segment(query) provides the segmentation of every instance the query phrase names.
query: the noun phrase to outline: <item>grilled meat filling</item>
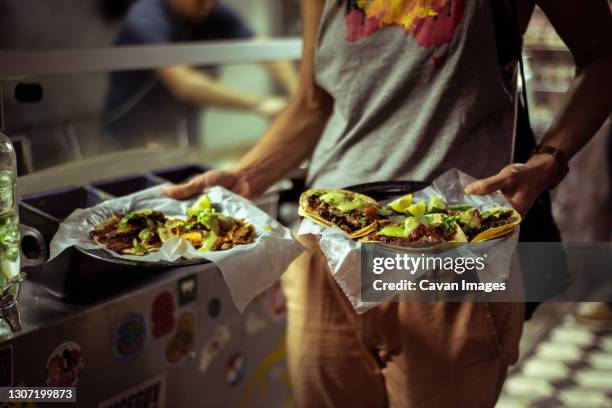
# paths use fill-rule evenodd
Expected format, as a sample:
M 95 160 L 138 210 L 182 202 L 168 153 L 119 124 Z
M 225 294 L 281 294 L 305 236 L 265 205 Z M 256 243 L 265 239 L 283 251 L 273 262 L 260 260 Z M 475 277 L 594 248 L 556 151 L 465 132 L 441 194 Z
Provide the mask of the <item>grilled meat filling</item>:
M 457 231 L 454 225 L 450 230 L 442 225 L 436 225 L 436 226 L 425 224 L 421 224 L 409 234 L 407 238 L 396 237 L 392 237 L 380 235 L 376 232 L 369 234 L 367 238 L 370 240 L 394 244 L 410 243 L 415 242 L 438 243 L 453 240 Z
M 138 218 L 134 220 L 129 220 L 128 223 L 132 228 L 126 229 L 120 228 L 120 222 L 124 219 L 124 215 L 116 214 L 97 226 L 94 230 L 90 232 L 90 237 L 101 244 L 105 245 L 110 250 L 119 253 L 121 253 L 134 248 L 134 241 L 139 242 L 139 233 L 149 226 L 144 218 Z M 161 246 L 161 242 L 157 234 L 150 234 L 147 244 L 151 247 Z M 152 216 L 153 221 L 163 222 L 165 218 L 162 213 L 154 212 Z
M 214 251 L 230 249 L 238 245 L 252 243 L 254 239 L 255 233 L 254 227 L 241 221 L 239 221 L 225 234 L 218 237 L 213 246 Z
M 375 206 L 367 207 L 361 210 L 356 209 L 347 214 L 346 214 L 329 204 L 320 200 L 318 196 L 310 196 L 308 199 L 308 203 L 310 210 L 318 214 L 321 218 L 334 224 L 346 232 L 351 233 L 359 230 L 377 221 L 376 209 Z

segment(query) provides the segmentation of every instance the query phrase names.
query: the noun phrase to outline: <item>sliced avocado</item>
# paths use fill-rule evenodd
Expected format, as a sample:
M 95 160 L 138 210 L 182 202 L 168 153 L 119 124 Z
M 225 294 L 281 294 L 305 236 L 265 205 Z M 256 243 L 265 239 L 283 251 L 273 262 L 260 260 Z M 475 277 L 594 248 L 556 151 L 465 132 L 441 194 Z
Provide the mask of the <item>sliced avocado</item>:
M 389 225 L 384 227 L 376 234 L 388 237 L 406 238 L 407 236 L 405 232 L 405 227 L 402 225 Z
M 456 228 L 455 233 L 452 240 L 456 242 L 468 242 L 468 238 L 462 229 L 458 224 L 454 223 L 452 226 Z
M 420 222 L 414 217 L 409 217 L 405 219 L 404 224 L 404 233 L 407 238 L 415 229 L 416 229 L 420 226 Z
M 403 213 L 407 208 L 413 204 L 413 199 L 412 194 L 407 194 L 405 195 L 400 197 L 388 204 L 388 207 L 395 211 L 399 213 Z
M 322 201 L 335 206 L 344 202 L 348 200 L 347 199 L 344 193 L 335 191 L 331 191 L 321 195 L 319 198 Z
M 454 204 L 456 205 L 449 206 L 448 209 L 449 210 L 460 212 L 466 211 L 472 209 L 472 206 L 464 204 Z
M 427 223 L 431 225 L 439 225 L 445 222 L 445 215 L 440 213 L 433 213 L 435 214 L 430 214 L 424 215 L 424 219 L 425 218 Z
M 344 213 L 349 213 L 354 210 L 364 208 L 372 204 L 368 202 L 359 198 L 347 197 L 344 193 L 332 191 L 324 194 L 320 196 L 320 200 L 334 206 Z
M 475 210 L 471 209 L 460 213 L 458 219 L 459 224 L 465 226 L 469 229 L 477 229 L 481 227 L 480 219 L 474 215 L 474 211 Z
M 407 213 L 414 216 L 419 216 L 425 214 L 427 207 L 424 201 L 420 201 L 411 205 L 407 208 L 406 213 Z
M 189 218 L 196 217 L 197 222 L 205 226 L 210 230 L 216 233 L 220 232 L 219 231 L 219 214 L 214 211 L 216 210 L 212 209 L 188 209 L 187 214 Z
M 148 228 L 144 228 L 144 229 L 140 231 L 138 235 L 138 239 L 143 243 L 147 243 L 153 238 L 154 234 L 152 230 Z
M 218 237 L 216 233 L 212 231 L 210 231 L 207 235 L 205 239 L 203 240 L 202 244 L 198 250 L 199 251 L 204 252 L 208 252 L 212 250 L 215 243 Z
M 510 209 L 502 207 L 496 207 L 485 211 L 484 210 L 482 214 L 485 219 L 490 217 L 494 217 L 498 218 L 503 215 L 507 213 L 512 212 Z
M 341 212 L 345 213 L 349 213 L 354 210 L 357 209 L 361 209 L 366 207 L 371 204 L 363 200 L 356 199 L 356 200 L 351 201 L 338 204 L 336 206 Z
M 432 196 L 429 201 L 427 208 L 427 212 L 430 213 L 437 213 L 446 211 L 446 205 L 441 196 Z

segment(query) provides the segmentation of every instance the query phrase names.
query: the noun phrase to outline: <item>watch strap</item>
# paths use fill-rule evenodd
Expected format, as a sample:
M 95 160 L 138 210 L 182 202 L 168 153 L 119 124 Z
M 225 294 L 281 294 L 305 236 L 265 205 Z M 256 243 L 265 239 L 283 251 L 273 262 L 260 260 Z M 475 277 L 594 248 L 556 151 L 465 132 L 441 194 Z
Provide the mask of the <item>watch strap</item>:
M 542 154 L 547 154 L 551 155 L 556 159 L 558 166 L 559 172 L 556 178 L 550 187 L 550 190 L 554 188 L 562 181 L 569 171 L 569 167 L 567 157 L 565 153 L 561 150 L 555 147 L 546 145 L 538 145 L 533 151 L 531 155 Z

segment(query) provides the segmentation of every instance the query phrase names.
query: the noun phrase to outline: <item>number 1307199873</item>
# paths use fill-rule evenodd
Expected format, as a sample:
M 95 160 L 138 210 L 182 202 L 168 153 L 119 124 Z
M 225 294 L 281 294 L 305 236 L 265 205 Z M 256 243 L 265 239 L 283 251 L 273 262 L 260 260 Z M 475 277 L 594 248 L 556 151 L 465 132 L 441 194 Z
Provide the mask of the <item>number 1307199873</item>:
M 0 387 L 0 402 L 76 402 L 76 388 L 72 387 L 67 388 L 49 387 Z

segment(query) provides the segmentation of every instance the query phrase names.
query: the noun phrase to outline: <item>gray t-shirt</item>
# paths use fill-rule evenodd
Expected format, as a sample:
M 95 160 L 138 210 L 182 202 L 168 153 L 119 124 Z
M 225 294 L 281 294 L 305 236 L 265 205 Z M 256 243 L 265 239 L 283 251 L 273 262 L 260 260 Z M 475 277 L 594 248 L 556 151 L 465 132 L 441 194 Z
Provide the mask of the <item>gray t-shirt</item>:
M 429 181 L 450 168 L 458 168 L 476 177 L 490 176 L 511 162 L 515 107 L 515 87 L 504 82 L 497 60 L 493 22 L 489 0 L 432 0 L 428 7 L 415 7 L 429 2 L 370 0 L 327 0 L 321 22 L 316 53 L 316 81 L 334 98 L 334 109 L 311 160 L 307 182 L 312 186 L 338 187 L 367 182 L 397 180 L 418 180 Z

